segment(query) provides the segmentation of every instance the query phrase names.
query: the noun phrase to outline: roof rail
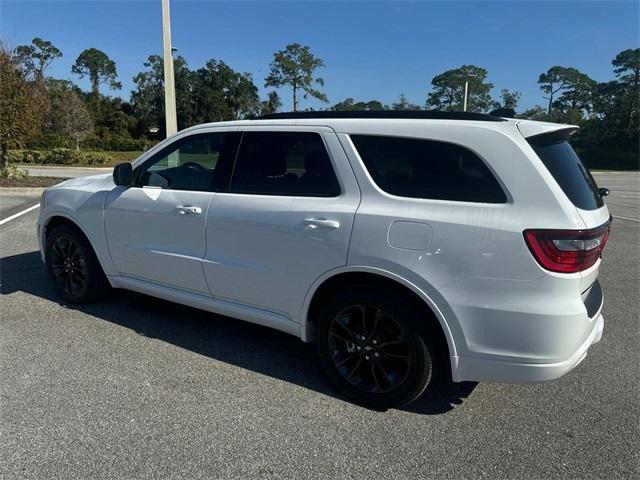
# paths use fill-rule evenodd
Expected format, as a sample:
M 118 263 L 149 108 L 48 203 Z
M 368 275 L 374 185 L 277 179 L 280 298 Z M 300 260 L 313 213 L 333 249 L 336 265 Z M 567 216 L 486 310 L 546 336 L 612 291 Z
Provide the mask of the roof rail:
M 442 111 L 408 110 L 401 111 L 391 110 L 364 110 L 360 111 L 319 111 L 289 112 L 268 114 L 252 118 L 256 120 L 299 119 L 411 119 L 430 119 L 453 120 L 488 121 L 501 122 L 506 120 L 497 116 L 471 112 L 448 112 Z

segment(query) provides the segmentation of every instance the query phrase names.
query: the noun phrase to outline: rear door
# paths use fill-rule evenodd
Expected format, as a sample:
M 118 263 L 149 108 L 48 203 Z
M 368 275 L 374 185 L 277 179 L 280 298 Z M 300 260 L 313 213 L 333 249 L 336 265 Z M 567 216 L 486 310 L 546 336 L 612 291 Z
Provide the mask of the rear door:
M 234 167 L 229 191 L 217 193 L 211 208 L 206 227 L 207 249 L 203 264 L 206 279 L 214 296 L 280 313 L 292 319 L 297 318 L 309 286 L 323 273 L 346 264 L 352 224 L 359 201 L 359 190 L 335 134 L 329 128 L 279 127 L 245 129 Z
M 224 132 L 195 134 L 182 138 L 165 148 L 136 168 L 134 185 L 130 187 L 116 187 L 108 196 L 105 211 L 105 227 L 109 251 L 115 267 L 119 274 L 202 294 L 210 294 L 202 270 L 202 258 L 206 251 L 205 232 L 207 214 L 215 192 L 219 187 L 226 188 L 229 176 L 225 171 L 226 157 L 234 158 L 239 134 Z

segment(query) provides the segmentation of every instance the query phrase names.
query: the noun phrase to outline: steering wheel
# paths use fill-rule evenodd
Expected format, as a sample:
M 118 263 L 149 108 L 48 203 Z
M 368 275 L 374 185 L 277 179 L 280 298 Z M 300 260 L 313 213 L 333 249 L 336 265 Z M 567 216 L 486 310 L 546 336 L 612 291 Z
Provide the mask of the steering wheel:
M 206 167 L 205 167 L 200 164 L 196 162 L 190 161 L 191 162 L 187 162 L 181 165 L 183 167 L 200 170 L 200 171 L 204 171 L 207 170 Z

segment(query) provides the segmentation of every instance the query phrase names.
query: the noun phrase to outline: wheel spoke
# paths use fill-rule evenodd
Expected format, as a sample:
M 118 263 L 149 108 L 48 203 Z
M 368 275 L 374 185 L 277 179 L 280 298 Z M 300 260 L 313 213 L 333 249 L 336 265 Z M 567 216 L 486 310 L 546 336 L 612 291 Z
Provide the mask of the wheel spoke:
M 328 334 L 332 337 L 334 337 L 346 343 L 349 342 L 351 342 L 351 340 L 348 340 L 348 339 L 332 330 Z
M 64 255 L 61 248 L 60 243 L 59 241 L 54 244 L 52 249 L 53 251 L 60 259 L 64 258 Z
M 386 352 L 384 352 L 384 356 L 389 358 L 393 358 L 403 360 L 409 363 L 410 355 L 406 354 L 408 355 L 391 354 Z
M 373 324 L 372 328 L 368 331 L 368 337 L 369 339 L 373 339 L 375 337 L 378 330 L 379 322 L 379 320 L 381 316 L 381 311 L 380 309 L 376 309 L 375 314 L 373 317 Z
M 361 356 L 360 356 L 355 366 L 351 369 L 346 377 L 347 380 L 350 380 L 355 372 L 359 368 L 363 361 L 363 357 Z
M 384 368 L 381 361 L 377 357 L 376 359 L 375 357 L 374 362 L 383 374 L 386 379 L 390 378 L 389 377 L 389 375 Z
M 337 321 L 333 324 L 340 327 L 347 333 L 349 337 L 353 338 L 357 338 L 361 336 L 358 332 L 356 332 L 349 327 L 349 326 L 344 323 L 341 322 L 341 321 Z
M 347 357 L 336 363 L 336 365 L 338 368 L 344 365 L 350 361 L 355 359 L 358 356 L 355 354 L 351 354 L 347 356 Z
M 375 384 L 375 388 L 374 391 L 380 391 L 381 389 L 379 381 L 376 374 L 375 369 L 376 363 L 373 361 L 371 361 L 371 367 L 370 369 L 372 378 Z
M 84 269 L 80 267 L 75 266 L 71 266 L 71 271 L 73 271 L 76 276 L 79 274 L 86 276 L 86 273 Z
M 64 269 L 54 269 L 53 272 L 56 279 L 57 280 L 62 280 L 64 279 L 60 277 L 63 277 L 66 273 Z
M 61 237 L 59 241 L 60 250 L 62 253 L 64 257 L 68 257 L 69 253 L 69 241 L 66 237 Z
M 400 340 L 390 341 L 381 343 L 378 347 L 378 348 L 383 349 L 390 346 L 408 344 L 407 340 L 402 339 Z
M 366 306 L 362 305 L 357 308 L 360 312 L 362 327 L 363 334 L 367 332 L 366 321 Z

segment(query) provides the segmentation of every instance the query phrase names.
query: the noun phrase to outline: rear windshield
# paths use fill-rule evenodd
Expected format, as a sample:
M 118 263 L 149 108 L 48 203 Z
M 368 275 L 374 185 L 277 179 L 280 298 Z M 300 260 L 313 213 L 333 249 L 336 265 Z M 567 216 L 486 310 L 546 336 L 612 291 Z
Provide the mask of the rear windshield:
M 571 146 L 567 141 L 546 142 L 537 140 L 529 142 L 548 170 L 567 196 L 576 207 L 585 210 L 596 210 L 604 205 L 603 201 L 597 190 L 597 186 L 589 171 L 585 167 Z

